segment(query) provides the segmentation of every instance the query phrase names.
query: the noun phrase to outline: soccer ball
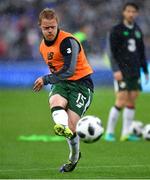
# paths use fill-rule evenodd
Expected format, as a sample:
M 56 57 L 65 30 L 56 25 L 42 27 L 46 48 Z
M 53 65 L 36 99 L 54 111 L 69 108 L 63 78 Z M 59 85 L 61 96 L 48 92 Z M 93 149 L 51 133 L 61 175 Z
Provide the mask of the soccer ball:
M 101 137 L 104 132 L 104 128 L 103 128 L 101 120 L 97 117 L 89 115 L 84 117 L 79 120 L 76 127 L 76 131 L 81 140 L 86 143 L 92 143 L 96 141 Z
M 143 126 L 144 126 L 142 122 L 140 121 L 133 121 L 130 127 L 130 133 L 140 137 L 141 135 L 142 137 Z
M 149 124 L 145 125 L 145 126 L 143 130 L 143 138 L 146 140 L 150 140 L 150 124 Z

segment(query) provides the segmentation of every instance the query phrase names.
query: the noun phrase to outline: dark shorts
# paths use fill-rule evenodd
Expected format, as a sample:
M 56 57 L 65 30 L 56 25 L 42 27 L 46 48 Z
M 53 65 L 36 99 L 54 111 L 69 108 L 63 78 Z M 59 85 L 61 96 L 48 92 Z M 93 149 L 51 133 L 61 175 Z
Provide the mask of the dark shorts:
M 124 79 L 120 81 L 116 81 L 115 79 L 114 84 L 114 88 L 116 92 L 121 91 L 126 91 L 124 90 L 131 91 L 140 91 L 142 89 L 141 86 L 141 82 L 140 78 L 127 78 L 129 79 Z
M 49 97 L 54 96 L 52 95 L 58 94 L 67 99 L 68 103 L 68 104 L 67 108 L 75 112 L 81 117 L 86 111 L 90 105 L 92 100 L 93 94 L 93 93 L 89 88 L 84 85 L 77 82 L 67 81 L 63 81 L 51 86 L 51 90 L 49 94 Z

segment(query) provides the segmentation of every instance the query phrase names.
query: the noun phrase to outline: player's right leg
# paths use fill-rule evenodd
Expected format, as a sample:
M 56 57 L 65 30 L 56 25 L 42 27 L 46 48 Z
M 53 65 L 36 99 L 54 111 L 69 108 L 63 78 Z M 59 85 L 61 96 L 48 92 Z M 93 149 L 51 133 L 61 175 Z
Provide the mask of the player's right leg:
M 108 118 L 107 126 L 106 131 L 104 138 L 107 141 L 115 141 L 116 139 L 114 133 L 115 133 L 115 129 L 118 119 L 121 109 L 125 106 L 127 97 L 127 94 L 126 87 L 122 85 L 125 85 L 123 81 L 119 82 L 116 81 L 115 84 L 116 97 L 115 106 L 111 107 Z
M 65 98 L 58 94 L 54 94 L 56 95 L 51 96 L 49 100 L 49 102 L 51 109 L 52 116 L 55 123 L 56 123 L 54 127 L 55 134 L 60 136 L 64 136 L 68 138 L 71 138 L 73 135 L 72 131 L 69 129 L 68 122 L 68 115 L 65 109 L 67 105 L 68 102 L 67 101 Z

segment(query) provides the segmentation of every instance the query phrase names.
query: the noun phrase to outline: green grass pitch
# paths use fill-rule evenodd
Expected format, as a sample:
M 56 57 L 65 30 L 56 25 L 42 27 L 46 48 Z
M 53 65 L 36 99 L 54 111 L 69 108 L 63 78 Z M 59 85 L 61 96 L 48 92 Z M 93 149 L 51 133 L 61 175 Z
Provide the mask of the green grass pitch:
M 64 173 L 62 174 L 58 172 L 59 167 L 67 161 L 69 150 L 68 152 L 68 147 L 65 141 L 59 142 L 33 142 L 19 141 L 18 138 L 21 135 L 30 135 L 35 134 L 39 135 L 43 134 L 48 135 L 54 135 L 53 130 L 53 123 L 50 117 L 50 113 L 48 105 L 48 91 L 42 91 L 36 94 L 30 90 L 24 90 L 1 90 L 0 93 L 0 178 L 29 179 L 45 179 L 43 178 L 50 179 L 84 179 L 111 178 L 115 179 L 120 178 L 150 178 L 150 142 L 142 140 L 139 142 L 120 142 L 119 140 L 121 128 L 121 116 L 116 130 L 117 141 L 113 143 L 106 142 L 102 139 L 95 143 L 91 144 L 87 144 L 81 143 L 82 158 L 81 159 L 76 170 L 71 173 Z M 109 109 L 114 102 L 114 93 L 112 89 L 96 89 L 93 102 L 87 114 L 99 116 L 102 120 L 105 128 Z M 136 119 L 141 120 L 145 123 L 150 123 L 150 94 L 142 93 L 141 94 L 137 101 L 137 108 Z

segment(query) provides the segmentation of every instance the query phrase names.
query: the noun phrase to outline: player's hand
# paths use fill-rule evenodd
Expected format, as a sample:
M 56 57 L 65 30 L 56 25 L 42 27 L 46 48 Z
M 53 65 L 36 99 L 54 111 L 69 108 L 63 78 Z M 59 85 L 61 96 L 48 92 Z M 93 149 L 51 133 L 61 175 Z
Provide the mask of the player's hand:
M 122 80 L 123 78 L 122 72 L 121 71 L 118 71 L 114 72 L 114 79 L 118 81 Z
M 40 77 L 35 81 L 34 85 L 33 90 L 36 92 L 40 91 L 42 88 L 44 84 L 42 77 Z
M 145 74 L 145 84 L 148 84 L 149 80 L 149 74 Z

